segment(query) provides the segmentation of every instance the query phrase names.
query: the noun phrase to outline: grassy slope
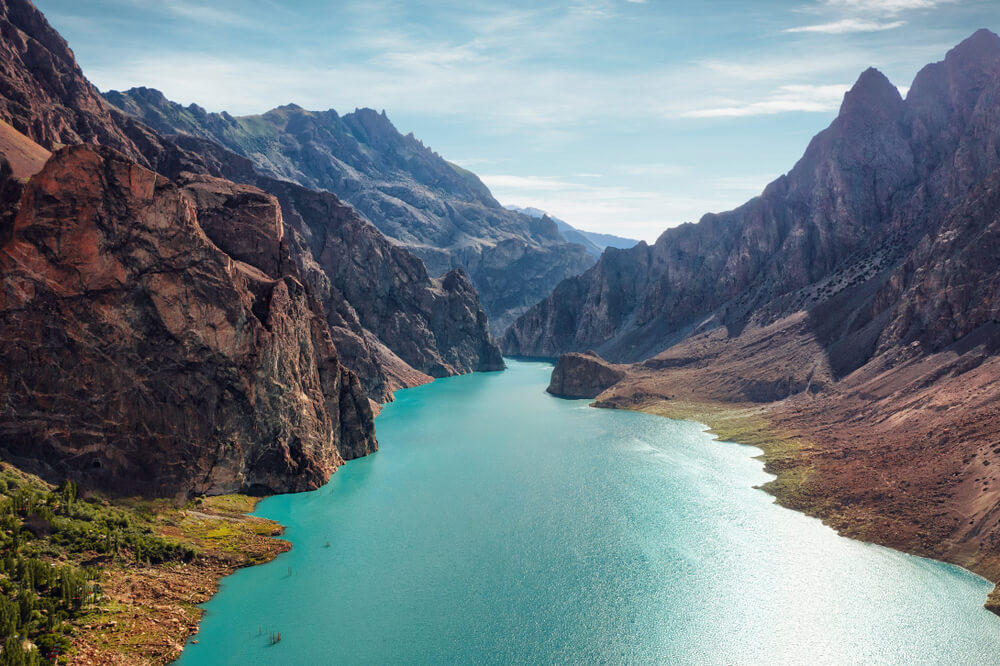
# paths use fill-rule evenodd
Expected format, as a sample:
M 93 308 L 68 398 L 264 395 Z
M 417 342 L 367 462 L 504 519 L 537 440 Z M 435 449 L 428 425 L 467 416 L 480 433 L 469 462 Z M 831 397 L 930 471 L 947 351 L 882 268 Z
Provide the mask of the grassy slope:
M 198 499 L 179 507 L 167 500 L 109 499 L 84 492 L 71 512 L 58 506 L 58 491 L 52 485 L 0 462 L 0 480 L 4 481 L 0 502 L 10 501 L 16 492 L 34 494 L 40 506 L 57 508 L 50 533 L 36 536 L 22 530 L 26 542 L 20 546 L 20 554 L 33 556 L 56 565 L 89 568 L 95 578 L 95 593 L 59 630 L 70 638 L 72 646 L 64 659 L 74 664 L 166 664 L 178 657 L 188 636 L 196 632 L 201 613 L 199 606 L 215 593 L 219 579 L 238 568 L 266 562 L 289 547 L 287 542 L 273 538 L 282 532 L 280 524 L 248 515 L 259 498 L 235 495 Z M 112 540 L 106 525 L 128 525 L 114 531 L 114 549 L 107 546 Z M 29 516 L 14 514 L 23 523 Z M 9 578 L 0 573 L 0 581 Z

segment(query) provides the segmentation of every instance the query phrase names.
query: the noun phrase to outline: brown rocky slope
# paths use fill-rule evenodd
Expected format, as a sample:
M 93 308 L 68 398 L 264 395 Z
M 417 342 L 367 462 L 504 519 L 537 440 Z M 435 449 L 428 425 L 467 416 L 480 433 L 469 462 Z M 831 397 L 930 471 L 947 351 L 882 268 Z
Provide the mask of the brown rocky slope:
M 1000 37 L 981 30 L 917 75 L 904 102 L 875 72 L 867 72 L 845 99 L 840 117 L 814 140 L 796 168 L 740 209 L 665 233 L 655 245 L 628 254 L 607 252 L 593 272 L 565 285 L 508 333 L 507 348 L 549 353 L 595 340 L 613 358 L 633 360 L 624 379 L 598 396 L 597 404 L 705 421 L 724 437 L 759 445 L 776 480 L 766 487 L 784 504 L 819 516 L 845 534 L 960 564 L 1000 581 L 1000 475 L 1000 298 L 1000 114 Z M 707 242 L 714 232 L 722 242 Z

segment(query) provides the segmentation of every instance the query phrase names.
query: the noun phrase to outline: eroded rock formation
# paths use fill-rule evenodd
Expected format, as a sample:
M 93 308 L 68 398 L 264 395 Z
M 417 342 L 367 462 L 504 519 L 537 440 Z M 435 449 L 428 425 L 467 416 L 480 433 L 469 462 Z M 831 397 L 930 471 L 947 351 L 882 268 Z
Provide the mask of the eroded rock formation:
M 314 488 L 324 483 L 342 460 L 371 452 L 376 447 L 369 404 L 356 376 L 339 363 L 318 303 L 295 276 L 266 273 L 279 259 L 270 252 L 253 252 L 238 261 L 217 247 L 201 229 L 194 204 L 174 184 L 108 148 L 81 145 L 60 150 L 25 189 L 10 238 L 0 249 L 0 431 L 6 457 L 54 475 L 67 475 L 122 492 L 155 494 L 244 491 L 281 492 Z M 256 219 L 258 212 L 251 206 L 246 219 Z
M 623 379 L 626 375 L 625 369 L 607 363 L 593 351 L 582 353 L 570 353 L 560 357 L 553 371 L 550 383 L 547 390 L 550 394 L 567 398 L 594 398 Z

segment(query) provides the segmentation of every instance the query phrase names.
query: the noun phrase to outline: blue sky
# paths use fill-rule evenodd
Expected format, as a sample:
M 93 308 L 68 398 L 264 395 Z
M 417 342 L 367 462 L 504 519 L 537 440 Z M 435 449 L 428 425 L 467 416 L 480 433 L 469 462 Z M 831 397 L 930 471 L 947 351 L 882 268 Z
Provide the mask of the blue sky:
M 543 208 L 580 228 L 654 240 L 664 228 L 735 206 L 759 193 L 767 182 L 791 168 L 812 136 L 833 119 L 844 92 L 867 66 L 876 66 L 904 91 L 918 70 L 982 26 L 1000 31 L 998 0 L 833 0 L 753 1 L 582 0 L 558 3 L 528 2 L 345 0 L 339 2 L 258 0 L 36 0 L 37 5 L 69 42 L 87 76 L 104 91 L 142 85 L 161 89 L 171 99 L 237 114 L 258 113 L 291 101 L 312 109 L 371 107 L 385 111 L 403 133 L 410 131 L 443 156 L 478 173 L 502 203 Z

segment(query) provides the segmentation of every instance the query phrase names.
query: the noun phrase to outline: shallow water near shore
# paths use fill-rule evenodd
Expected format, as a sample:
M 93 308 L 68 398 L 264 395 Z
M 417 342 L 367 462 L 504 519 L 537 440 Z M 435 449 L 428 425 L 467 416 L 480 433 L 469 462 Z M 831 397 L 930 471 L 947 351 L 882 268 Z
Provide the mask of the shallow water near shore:
M 840 537 L 816 520 L 778 506 L 756 486 L 768 480 L 754 448 L 718 442 L 699 425 L 637 413 L 588 408 L 587 401 L 564 401 L 545 394 L 550 364 L 510 361 L 507 372 L 455 377 L 399 393 L 376 420 L 380 452 L 345 465 L 320 491 L 269 498 L 255 512 L 284 524 L 294 549 L 268 564 L 239 571 L 222 582 L 220 591 L 207 605 L 197 644 L 188 644 L 178 664 L 598 663 L 987 664 L 1000 661 L 1000 619 L 981 607 L 992 585 L 962 569 Z M 282 641 L 270 646 L 269 633 L 280 632 Z

